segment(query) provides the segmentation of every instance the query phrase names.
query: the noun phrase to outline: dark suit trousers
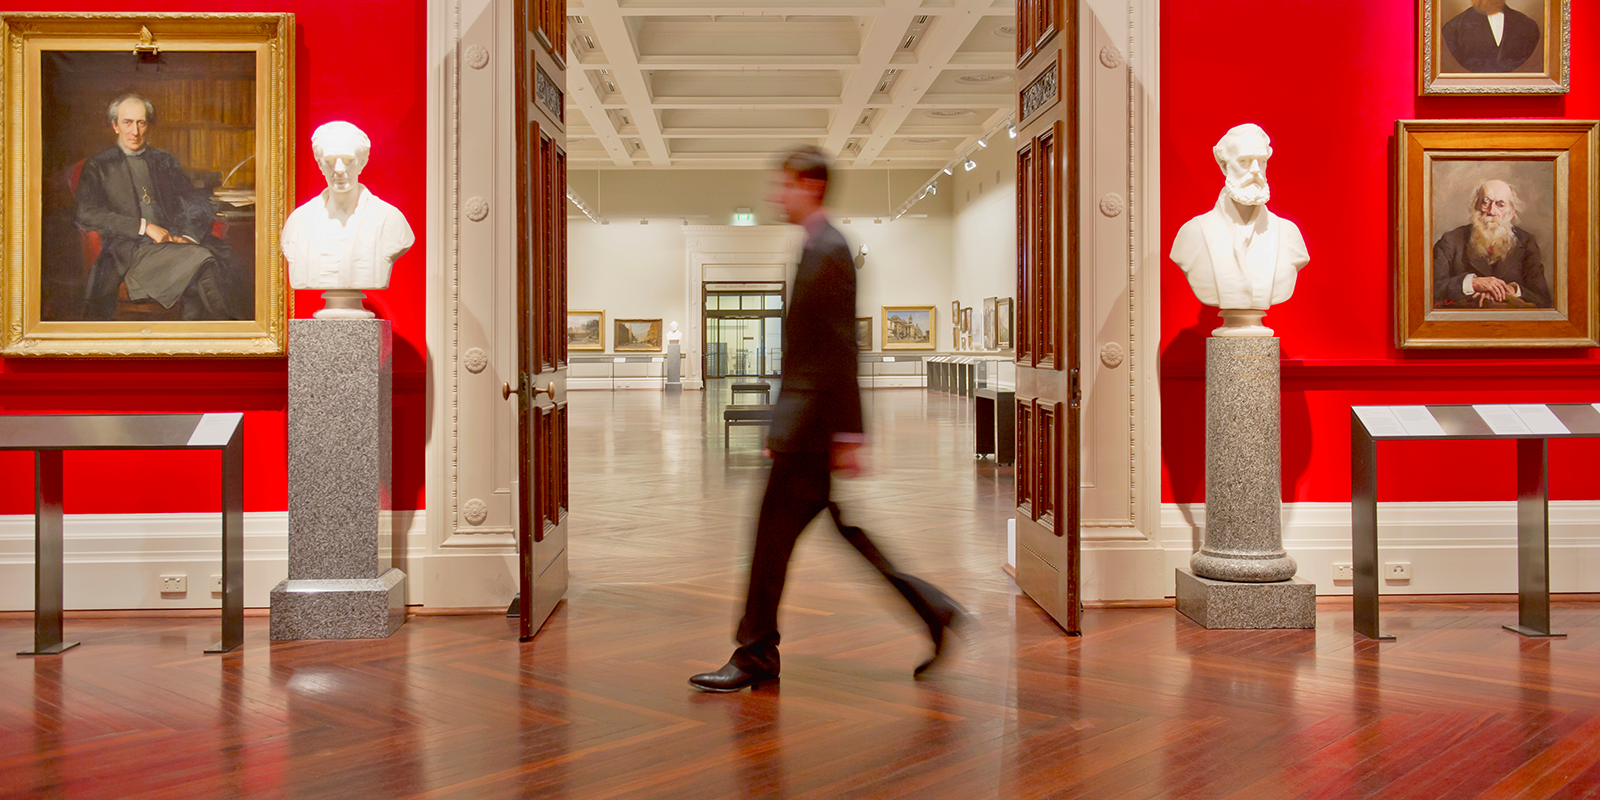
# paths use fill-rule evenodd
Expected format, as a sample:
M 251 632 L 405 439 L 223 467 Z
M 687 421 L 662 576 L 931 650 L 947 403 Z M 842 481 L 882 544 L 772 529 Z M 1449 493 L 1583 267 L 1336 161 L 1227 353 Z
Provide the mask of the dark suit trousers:
M 902 595 L 930 629 L 950 623 L 957 605 L 933 585 L 897 571 L 860 528 L 844 525 L 838 508 L 829 498 L 831 486 L 830 454 L 826 453 L 779 453 L 775 453 L 758 520 L 745 610 L 736 635 L 738 646 L 730 662 L 745 672 L 776 675 L 780 672 L 777 614 L 793 549 L 804 528 L 823 510 L 829 510 L 841 535 Z

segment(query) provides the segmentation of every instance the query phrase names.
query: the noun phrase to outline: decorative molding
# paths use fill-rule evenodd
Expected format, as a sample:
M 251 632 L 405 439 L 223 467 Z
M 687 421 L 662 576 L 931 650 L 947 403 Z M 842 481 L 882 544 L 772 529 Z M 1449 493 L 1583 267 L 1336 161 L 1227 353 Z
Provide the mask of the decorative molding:
M 1108 342 L 1101 347 L 1099 351 L 1099 356 L 1101 361 L 1106 367 L 1114 369 L 1118 367 L 1123 363 L 1124 357 L 1124 349 L 1118 342 Z
M 541 67 L 535 64 L 535 93 L 537 101 L 556 121 L 564 124 L 564 95 L 561 89 L 552 81 Z
M 471 69 L 480 70 L 486 67 L 490 59 L 490 54 L 488 49 L 480 45 L 470 45 L 465 52 L 465 61 Z
M 1034 116 L 1051 107 L 1059 100 L 1060 93 L 1061 67 L 1059 52 L 1054 62 L 1046 67 L 1029 85 L 1022 90 L 1020 97 L 1018 127 L 1023 126 Z
M 467 501 L 463 507 L 463 517 L 471 526 L 480 526 L 486 521 L 489 513 L 488 505 L 480 499 L 474 498 Z
M 1125 209 L 1126 204 L 1122 196 L 1114 192 L 1110 192 L 1101 197 L 1098 203 L 1098 208 L 1103 215 L 1109 218 L 1114 218 L 1122 214 Z
M 482 373 L 488 365 L 489 361 L 487 353 L 483 349 L 474 347 L 468 350 L 465 354 L 463 360 L 463 364 L 470 373 L 477 374 Z
M 464 207 L 465 214 L 467 218 L 474 222 L 481 222 L 488 217 L 490 209 L 488 201 L 483 198 L 475 195 L 467 200 Z
M 1108 45 L 1101 48 L 1099 52 L 1099 61 L 1105 68 L 1114 69 L 1121 67 L 1126 63 L 1122 53 L 1114 47 Z

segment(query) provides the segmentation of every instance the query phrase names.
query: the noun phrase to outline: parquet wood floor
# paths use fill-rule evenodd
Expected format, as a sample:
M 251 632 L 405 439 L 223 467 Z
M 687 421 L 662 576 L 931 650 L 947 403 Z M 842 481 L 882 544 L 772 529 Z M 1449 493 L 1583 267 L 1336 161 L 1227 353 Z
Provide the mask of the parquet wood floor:
M 1498 629 L 1515 611 L 1504 603 L 1389 605 L 1383 620 L 1400 641 L 1381 645 L 1352 636 L 1348 604 L 1324 606 L 1315 631 L 1206 632 L 1168 609 L 1088 610 L 1083 639 L 1068 639 L 1000 573 L 1011 475 L 968 456 L 970 401 L 898 389 L 870 394 L 875 473 L 846 490 L 846 506 L 906 567 L 950 588 L 978 617 L 982 627 L 931 680 L 909 678 L 925 647 L 913 623 L 827 527 L 802 540 L 785 608 L 784 678 L 775 688 L 727 696 L 694 693 L 684 678 L 727 657 L 761 470 L 755 429 L 735 429 L 733 449 L 722 451 L 719 397 L 634 392 L 573 394 L 572 594 L 533 643 L 518 645 L 513 621 L 498 617 L 415 617 L 388 641 L 269 643 L 266 618 L 247 619 L 247 646 L 233 656 L 202 656 L 216 623 L 205 619 L 68 620 L 80 648 L 48 659 L 0 658 L 0 797 L 1083 798 L 1579 797 L 1600 795 L 1600 605 L 1559 601 L 1554 613 L 1568 640 L 1526 641 Z M 32 633 L 27 618 L 0 618 L 0 645 L 19 650 Z

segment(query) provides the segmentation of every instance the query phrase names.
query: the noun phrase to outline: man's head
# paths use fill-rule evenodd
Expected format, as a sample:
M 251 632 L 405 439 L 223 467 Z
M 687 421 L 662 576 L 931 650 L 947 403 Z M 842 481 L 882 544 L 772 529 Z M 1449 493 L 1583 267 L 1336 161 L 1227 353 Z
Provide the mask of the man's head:
M 1515 243 L 1514 223 L 1524 208 L 1524 204 L 1512 186 L 1502 180 L 1492 179 L 1481 182 L 1473 193 L 1471 219 L 1473 229 L 1470 239 L 1470 245 L 1475 254 L 1482 256 L 1492 262 L 1504 257 Z
M 1213 150 L 1214 156 L 1225 177 L 1225 190 L 1229 197 L 1241 205 L 1252 206 L 1264 205 L 1270 198 L 1270 191 L 1265 174 L 1268 161 L 1272 154 L 1269 137 L 1259 125 L 1247 123 L 1232 128 L 1221 138 Z
M 108 120 L 120 146 L 127 151 L 137 151 L 145 147 L 149 126 L 154 124 L 155 116 L 153 105 L 147 98 L 129 92 L 118 97 L 111 102 L 108 111 Z
M 370 154 L 371 140 L 357 127 L 347 122 L 336 121 L 322 125 L 315 130 L 311 138 L 313 155 L 326 179 L 330 190 L 340 195 L 354 190 Z
M 830 166 L 828 157 L 818 148 L 807 144 L 792 149 L 784 158 L 774 176 L 774 186 L 767 199 L 779 207 L 782 218 L 787 222 L 800 223 L 822 206 L 826 198 L 830 180 Z

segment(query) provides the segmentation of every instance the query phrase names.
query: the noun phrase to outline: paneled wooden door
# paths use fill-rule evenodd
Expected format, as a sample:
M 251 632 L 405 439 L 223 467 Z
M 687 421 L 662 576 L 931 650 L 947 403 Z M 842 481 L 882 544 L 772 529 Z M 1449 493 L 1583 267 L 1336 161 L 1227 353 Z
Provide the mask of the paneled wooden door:
M 1081 376 L 1079 330 L 1078 10 L 1078 0 L 1019 0 L 1017 4 L 1018 136 L 1018 255 L 1015 348 L 1017 362 L 1016 463 L 1017 579 L 1020 587 L 1071 635 L 1080 634 L 1080 436 Z
M 519 422 L 519 473 L 517 523 L 519 593 L 515 610 L 520 619 L 519 640 L 530 641 L 564 596 L 568 587 L 567 518 L 569 507 L 566 306 L 567 278 L 566 178 L 567 166 L 563 113 L 565 82 L 565 0 L 516 0 L 516 51 L 522 55 L 515 72 L 515 90 L 522 112 L 516 123 L 516 279 L 517 384 L 504 386 L 506 399 L 516 398 Z

